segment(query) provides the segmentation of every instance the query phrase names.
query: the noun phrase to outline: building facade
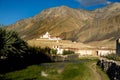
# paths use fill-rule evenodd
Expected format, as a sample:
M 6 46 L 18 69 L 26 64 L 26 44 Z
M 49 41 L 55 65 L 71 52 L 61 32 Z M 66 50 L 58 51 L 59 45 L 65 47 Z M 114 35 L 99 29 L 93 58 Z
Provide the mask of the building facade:
M 102 50 L 98 50 L 97 53 L 98 56 L 106 56 L 110 54 L 116 54 L 116 50 L 112 49 L 100 49 Z

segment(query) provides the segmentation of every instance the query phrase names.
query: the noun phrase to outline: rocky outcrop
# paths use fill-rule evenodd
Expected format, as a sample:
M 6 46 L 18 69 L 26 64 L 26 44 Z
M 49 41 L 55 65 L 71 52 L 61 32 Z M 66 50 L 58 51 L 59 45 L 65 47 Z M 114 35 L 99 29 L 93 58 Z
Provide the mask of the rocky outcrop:
M 111 80 L 120 80 L 120 66 L 119 62 L 111 60 L 103 59 L 102 59 L 98 61 L 97 64 L 97 65 L 101 67 L 103 71 L 105 71 L 108 75 L 110 79 Z

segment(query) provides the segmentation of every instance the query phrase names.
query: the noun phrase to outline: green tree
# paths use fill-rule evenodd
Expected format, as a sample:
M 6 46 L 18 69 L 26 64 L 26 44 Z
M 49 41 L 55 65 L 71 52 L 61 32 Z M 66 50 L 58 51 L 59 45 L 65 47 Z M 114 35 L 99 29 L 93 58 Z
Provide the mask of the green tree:
M 2 28 L 0 28 L 0 57 L 4 57 L 8 58 L 10 56 L 15 56 L 22 57 L 22 54 L 26 52 L 25 51 L 27 50 L 27 43 L 21 39 L 19 37 L 17 33 L 13 31 L 8 31 Z
M 57 50 L 51 49 L 50 52 L 51 57 L 53 54 L 54 56 L 57 55 Z

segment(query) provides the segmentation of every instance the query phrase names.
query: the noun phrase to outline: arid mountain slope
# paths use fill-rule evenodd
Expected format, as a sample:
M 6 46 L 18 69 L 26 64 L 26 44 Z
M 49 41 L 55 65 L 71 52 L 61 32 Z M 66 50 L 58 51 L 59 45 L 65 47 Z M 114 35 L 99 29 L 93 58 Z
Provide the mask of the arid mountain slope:
M 85 43 L 97 43 L 104 44 L 100 42 L 104 42 L 109 44 L 110 41 L 111 45 L 116 39 L 120 37 L 120 3 L 113 3 L 115 4 L 111 4 L 103 8 L 95 10 L 96 11 L 87 11 L 78 9 L 74 9 L 64 6 L 47 9 L 43 11 L 39 14 L 35 16 L 28 19 L 21 20 L 14 24 L 6 28 L 8 29 L 17 31 L 22 38 L 26 40 L 29 40 L 34 38 L 38 38 L 38 37 L 46 32 L 49 32 L 51 35 L 56 36 L 60 36 L 64 39 L 68 39 L 73 41 L 77 41 Z
M 85 43 L 97 41 L 107 40 L 107 39 L 111 40 L 115 40 L 120 37 L 120 3 L 114 3 L 116 4 L 112 4 L 104 8 L 100 9 L 94 11 L 96 14 L 93 21 L 92 22 L 87 24 L 80 29 L 78 30 L 74 30 L 67 33 L 64 33 L 60 36 L 64 36 L 65 39 L 72 39 L 78 41 L 80 41 Z M 75 36 L 77 37 L 74 37 Z
M 42 34 L 48 31 L 48 32 L 54 36 L 59 36 L 61 33 L 66 32 L 72 31 L 76 29 L 79 29 L 87 23 L 91 22 L 93 18 L 94 15 L 93 12 L 86 11 L 82 10 L 69 8 L 65 6 L 60 6 L 62 7 L 58 7 L 47 9 L 43 11 L 39 14 L 31 18 L 22 20 L 6 28 L 10 30 L 14 30 L 18 32 L 19 32 L 20 36 L 24 39 L 30 39 L 37 38 Z

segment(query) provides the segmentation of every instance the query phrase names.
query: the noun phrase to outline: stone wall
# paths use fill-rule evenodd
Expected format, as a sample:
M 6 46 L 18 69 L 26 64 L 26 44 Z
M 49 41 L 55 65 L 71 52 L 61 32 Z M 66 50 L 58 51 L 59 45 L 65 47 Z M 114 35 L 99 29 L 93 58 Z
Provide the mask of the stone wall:
M 119 62 L 111 60 L 104 59 L 100 59 L 97 63 L 97 65 L 101 67 L 103 71 L 105 71 L 108 75 L 110 79 L 111 80 L 120 80 L 120 66 Z

